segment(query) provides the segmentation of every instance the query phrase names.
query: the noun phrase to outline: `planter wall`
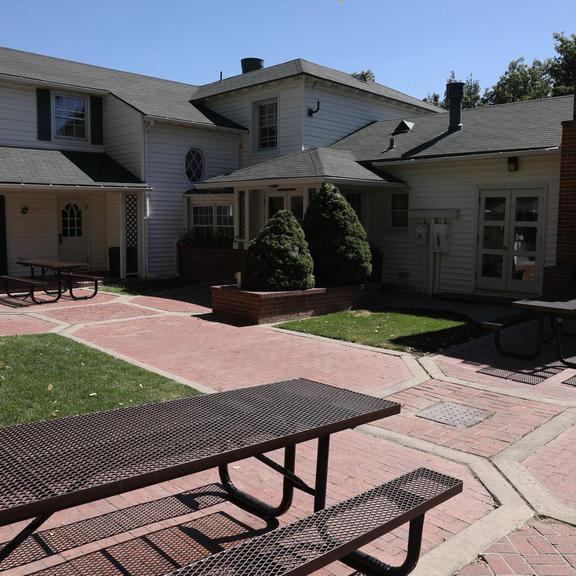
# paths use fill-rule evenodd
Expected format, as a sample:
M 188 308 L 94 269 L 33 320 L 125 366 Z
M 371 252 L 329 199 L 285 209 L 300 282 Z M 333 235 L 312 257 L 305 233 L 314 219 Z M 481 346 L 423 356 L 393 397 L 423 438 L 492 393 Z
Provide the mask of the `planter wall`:
M 190 280 L 196 283 L 229 283 L 235 281 L 235 273 L 241 270 L 243 261 L 245 257 L 245 251 L 240 249 L 224 248 L 204 248 L 178 245 L 178 264 L 180 277 Z
M 309 317 L 366 306 L 375 302 L 380 293 L 380 284 L 370 284 L 362 286 L 327 288 L 314 288 L 309 290 L 272 292 L 260 292 L 241 290 L 234 285 L 212 286 L 212 309 L 215 314 L 254 324 L 262 324 Z

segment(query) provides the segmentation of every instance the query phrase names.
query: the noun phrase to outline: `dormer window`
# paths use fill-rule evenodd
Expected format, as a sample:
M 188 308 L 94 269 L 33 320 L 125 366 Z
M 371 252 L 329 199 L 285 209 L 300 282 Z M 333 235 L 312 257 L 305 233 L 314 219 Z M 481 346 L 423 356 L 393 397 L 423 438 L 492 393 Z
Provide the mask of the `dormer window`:
M 201 150 L 197 148 L 190 148 L 186 155 L 185 162 L 185 173 L 191 182 L 199 182 L 203 178 L 204 172 L 204 156 Z
M 257 118 L 257 138 L 258 150 L 271 150 L 277 148 L 278 122 L 278 101 L 274 99 L 261 102 L 256 104 Z
M 87 100 L 84 96 L 70 95 L 60 95 L 56 94 L 54 97 L 54 132 L 56 137 L 86 139 L 87 135 Z

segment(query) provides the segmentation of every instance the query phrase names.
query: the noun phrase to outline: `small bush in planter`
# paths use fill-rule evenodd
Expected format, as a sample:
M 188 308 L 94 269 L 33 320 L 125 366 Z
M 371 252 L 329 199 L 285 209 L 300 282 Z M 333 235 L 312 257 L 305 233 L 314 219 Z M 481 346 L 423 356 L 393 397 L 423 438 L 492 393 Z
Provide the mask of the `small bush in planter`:
M 249 290 L 270 291 L 295 290 L 308 289 L 314 287 L 313 263 L 303 231 L 299 223 L 289 210 L 283 210 L 278 212 L 269 220 L 259 236 L 250 243 L 244 263 L 242 278 L 242 287 Z
M 371 253 L 365 231 L 352 207 L 333 185 L 324 183 L 312 198 L 304 219 L 304 229 L 315 266 L 316 284 L 322 286 L 337 286 L 356 285 L 368 280 L 372 273 Z

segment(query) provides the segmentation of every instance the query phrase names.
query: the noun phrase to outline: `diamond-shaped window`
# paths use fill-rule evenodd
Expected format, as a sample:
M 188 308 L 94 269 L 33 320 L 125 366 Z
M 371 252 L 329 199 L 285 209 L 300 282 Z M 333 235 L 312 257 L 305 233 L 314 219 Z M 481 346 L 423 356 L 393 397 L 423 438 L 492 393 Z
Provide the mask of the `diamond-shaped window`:
M 192 148 L 186 153 L 185 167 L 185 171 L 188 178 L 193 182 L 197 182 L 202 179 L 204 172 L 204 157 L 202 151 L 196 148 Z

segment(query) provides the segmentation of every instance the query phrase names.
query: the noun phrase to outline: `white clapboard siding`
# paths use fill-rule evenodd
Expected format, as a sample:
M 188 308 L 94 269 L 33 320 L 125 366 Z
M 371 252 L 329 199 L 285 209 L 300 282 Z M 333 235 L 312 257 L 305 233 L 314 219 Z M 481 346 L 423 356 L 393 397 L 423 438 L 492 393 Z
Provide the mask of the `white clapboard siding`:
M 383 99 L 354 93 L 338 87 L 328 87 L 323 83 L 308 79 L 305 84 L 304 144 L 305 147 L 322 147 L 327 146 L 372 122 L 380 120 L 400 119 L 430 112 L 405 107 Z M 307 108 L 316 109 L 318 101 L 320 105 L 319 111 L 312 116 L 308 116 Z
M 144 136 L 143 119 L 142 114 L 112 95 L 107 95 L 104 100 L 103 126 L 104 142 L 104 151 L 139 178 L 143 180 L 143 156 Z
M 269 86 L 265 85 L 240 92 L 209 98 L 206 103 L 209 108 L 244 127 L 251 132 L 255 127 L 253 112 L 255 103 L 274 98 L 278 98 L 278 148 L 274 151 L 257 152 L 254 148 L 254 143 L 251 136 L 247 134 L 242 137 L 242 166 L 250 165 L 302 150 L 302 123 L 304 110 L 302 97 L 303 85 L 300 79 L 276 83 Z
M 30 271 L 17 264 L 18 260 L 29 258 L 35 258 L 58 259 L 58 230 L 57 215 L 58 201 L 55 195 L 48 193 L 28 193 L 7 191 L 1 193 L 5 195 L 8 266 L 8 275 L 25 276 Z M 28 208 L 27 214 L 22 214 L 22 207 Z
M 475 288 L 475 268 L 477 244 L 477 230 L 479 189 L 488 188 L 545 188 L 546 200 L 544 266 L 555 265 L 558 209 L 559 171 L 559 154 L 541 156 L 526 156 L 520 158 L 520 170 L 516 172 L 507 172 L 507 158 L 445 161 L 386 168 L 389 172 L 409 185 L 410 209 L 459 209 L 459 218 L 450 220 L 449 252 L 439 256 L 439 277 L 437 289 L 443 292 L 472 292 Z M 422 291 L 425 287 L 425 248 L 415 244 L 414 223 L 411 219 L 408 232 L 391 231 L 388 225 L 388 202 L 378 197 L 371 211 L 371 237 L 378 240 L 384 252 L 383 280 L 387 282 Z M 377 232 L 378 222 L 382 232 Z
M 148 184 L 153 187 L 149 197 L 148 232 L 149 260 L 149 273 L 153 276 L 167 276 L 176 274 L 176 242 L 185 229 L 185 206 L 184 195 L 192 186 L 185 173 L 185 155 L 191 147 L 201 148 L 205 159 L 205 178 L 228 173 L 239 168 L 239 150 L 240 142 L 238 134 L 211 130 L 173 126 L 157 122 L 147 135 L 148 174 L 147 179 Z
M 106 195 L 106 221 L 107 243 L 107 247 L 113 247 L 120 248 L 121 244 L 121 203 L 122 197 L 119 192 L 108 192 Z
M 103 147 L 90 144 L 88 140 L 74 139 L 54 139 L 50 141 L 41 141 L 37 139 L 37 123 L 36 90 L 33 86 L 19 85 L 15 83 L 0 81 L 0 146 L 23 146 L 47 148 L 54 148 L 72 150 L 82 150 L 96 152 L 102 151 Z

